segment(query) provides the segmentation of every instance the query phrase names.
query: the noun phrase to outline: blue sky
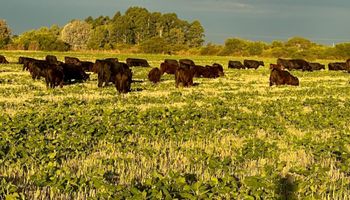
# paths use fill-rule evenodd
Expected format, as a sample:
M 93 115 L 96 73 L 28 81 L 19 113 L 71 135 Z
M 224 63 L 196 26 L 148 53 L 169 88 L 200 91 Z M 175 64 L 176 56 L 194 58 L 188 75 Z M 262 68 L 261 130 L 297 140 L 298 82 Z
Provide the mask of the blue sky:
M 319 43 L 328 44 L 343 42 L 350 42 L 350 27 L 349 23 L 350 15 L 350 0 L 1 0 L 0 13 L 0 18 L 5 19 L 15 34 L 19 34 L 25 31 L 43 26 L 50 26 L 53 24 L 64 25 L 73 19 L 83 19 L 89 16 L 97 17 L 101 15 L 113 16 L 116 11 L 124 12 L 129 6 L 139 6 L 147 8 L 151 12 L 157 11 L 164 12 L 173 12 L 177 13 L 178 17 L 190 21 L 197 19 L 201 22 L 205 29 L 206 42 L 223 43 L 227 37 L 239 37 L 252 40 L 260 40 L 269 42 L 273 40 L 286 40 L 293 36 L 298 36 L 305 37 Z

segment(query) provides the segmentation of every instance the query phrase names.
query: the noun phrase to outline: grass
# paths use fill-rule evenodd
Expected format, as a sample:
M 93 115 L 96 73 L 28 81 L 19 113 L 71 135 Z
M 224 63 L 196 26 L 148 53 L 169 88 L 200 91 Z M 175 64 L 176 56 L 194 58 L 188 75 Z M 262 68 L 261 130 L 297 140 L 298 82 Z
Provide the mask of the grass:
M 47 90 L 43 80 L 33 81 L 28 72 L 22 70 L 22 66 L 16 64 L 0 65 L 0 106 L 2 114 L 0 128 L 0 181 L 4 189 L 0 189 L 0 199 L 10 195 L 29 198 L 80 199 L 91 198 L 145 198 L 141 193 L 146 192 L 146 198 L 152 199 L 150 189 L 144 188 L 150 180 L 161 181 L 175 173 L 179 173 L 180 178 L 190 174 L 195 175 L 198 183 L 209 184 L 218 178 L 219 182 L 214 188 L 219 188 L 225 177 L 238 177 L 239 186 L 228 185 L 229 190 L 222 189 L 217 193 L 212 187 L 205 198 L 226 198 L 246 199 L 250 197 L 273 199 L 293 198 L 300 199 L 349 199 L 350 150 L 349 141 L 350 86 L 348 73 L 332 71 L 304 72 L 292 71 L 300 80 L 300 86 L 269 87 L 269 64 L 276 60 L 264 57 L 265 66 L 255 70 L 236 70 L 227 68 L 228 60 L 241 60 L 245 58 L 188 56 L 197 63 L 203 65 L 217 62 L 224 65 L 225 76 L 217 79 L 194 79 L 197 86 L 190 88 L 175 88 L 174 77 L 166 74 L 161 83 L 154 85 L 145 79 L 150 68 L 133 68 L 134 79 L 141 81 L 132 84 L 132 92 L 125 95 L 118 95 L 114 87 L 97 88 L 97 77 L 94 73 L 87 82 Z M 0 53 L 8 58 L 10 62 L 16 62 L 18 56 L 28 56 L 42 59 L 47 54 L 57 55 L 59 60 L 68 55 L 92 61 L 98 58 L 117 57 L 123 62 L 128 56 L 146 58 L 153 67 L 158 67 L 162 60 L 169 57 L 177 59 L 182 56 L 148 55 L 121 55 L 97 52 L 71 52 L 61 53 L 6 51 Z M 160 188 L 160 183 L 169 191 L 175 191 L 172 185 L 176 178 L 168 182 L 155 182 L 153 188 Z M 198 192 L 189 192 L 184 188 L 179 190 L 180 196 L 187 192 L 201 198 Z M 284 184 L 286 180 L 290 181 L 287 190 Z M 161 174 L 163 178 L 157 179 L 155 174 Z M 106 177 L 111 173 L 112 181 Z M 161 194 L 165 197 L 164 187 Z M 321 61 L 324 65 L 330 61 Z

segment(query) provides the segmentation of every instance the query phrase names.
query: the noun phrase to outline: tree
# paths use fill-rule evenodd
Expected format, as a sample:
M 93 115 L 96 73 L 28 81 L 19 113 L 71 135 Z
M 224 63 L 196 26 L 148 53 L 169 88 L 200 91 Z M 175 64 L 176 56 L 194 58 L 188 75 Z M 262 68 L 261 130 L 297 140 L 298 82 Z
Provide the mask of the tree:
M 187 43 L 189 47 L 199 47 L 203 45 L 204 39 L 203 39 L 205 35 L 204 34 L 204 29 L 200 23 L 200 22 L 196 20 L 190 24 L 186 35 Z
M 350 56 L 350 43 L 339 43 L 341 44 L 337 44 L 335 47 L 335 54 L 342 58 L 348 59 Z
M 0 20 L 0 48 L 2 48 L 10 42 L 11 35 L 11 31 L 7 24 L 5 20 L 1 19 Z
M 294 47 L 300 50 L 306 50 L 310 48 L 315 45 L 315 44 L 310 41 L 310 40 L 300 37 L 292 37 L 294 38 L 290 38 L 286 43 L 285 46 L 288 47 Z
M 70 49 L 70 46 L 58 38 L 59 34 L 59 30 L 60 28 L 56 26 L 52 26 L 51 28 L 45 27 L 41 27 L 40 29 L 36 30 L 29 31 L 24 33 L 18 37 L 13 39 L 13 43 L 12 45 L 17 49 L 30 50 L 59 51 L 66 51 Z
M 165 39 L 164 38 L 156 37 L 154 38 L 152 38 L 142 43 L 141 46 L 142 51 L 146 53 L 168 53 L 170 50 L 168 45 Z
M 262 55 L 260 54 L 262 54 L 264 49 L 267 45 L 264 43 L 259 41 L 257 42 L 251 42 L 247 45 L 247 49 L 250 56 Z
M 221 54 L 219 55 L 243 55 L 246 50 L 248 42 L 242 39 L 238 38 L 230 38 L 225 41 L 225 45 L 223 51 L 219 53 Z
M 90 34 L 91 29 L 91 25 L 84 21 L 78 20 L 74 20 L 63 27 L 61 34 L 61 39 L 65 42 L 72 46 L 72 48 L 76 50 L 79 49 L 86 49 Z
M 109 43 L 109 27 L 106 25 L 102 26 L 99 26 L 90 32 L 89 41 L 88 39 L 87 47 L 90 49 L 104 49 L 108 48 L 107 46 Z

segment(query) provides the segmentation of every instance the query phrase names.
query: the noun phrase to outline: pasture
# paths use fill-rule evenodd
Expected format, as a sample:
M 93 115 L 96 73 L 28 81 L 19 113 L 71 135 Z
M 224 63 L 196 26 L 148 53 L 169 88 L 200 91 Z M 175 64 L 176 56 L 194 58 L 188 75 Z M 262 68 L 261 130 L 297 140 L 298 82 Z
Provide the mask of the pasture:
M 174 75 L 164 75 L 161 82 L 155 85 L 147 80 L 147 73 L 151 68 L 132 67 L 134 82 L 130 94 L 118 95 L 115 86 L 97 88 L 97 74 L 92 74 L 87 82 L 67 85 L 62 88 L 46 89 L 45 80 L 32 81 L 28 71 L 22 71 L 22 65 L 14 64 L 0 65 L 0 198 L 37 199 L 85 199 L 89 198 L 136 199 L 350 199 L 350 73 L 328 70 L 311 72 L 291 71 L 300 79 L 300 87 L 289 86 L 269 87 L 269 64 L 277 61 L 270 58 L 262 59 L 266 65 L 255 70 L 227 69 L 228 60 L 243 60 L 243 58 L 223 57 L 188 56 L 200 65 L 219 63 L 224 66 L 225 77 L 214 79 L 194 78 L 195 86 L 188 88 L 175 88 Z M 61 62 L 64 56 L 72 56 L 84 60 L 93 61 L 98 58 L 116 57 L 122 62 L 128 57 L 146 58 L 152 67 L 158 67 L 165 58 L 179 59 L 187 56 L 142 55 L 121 55 L 109 53 L 81 53 L 75 52 L 63 53 L 0 51 L 11 62 L 17 62 L 19 55 L 42 59 L 48 54 L 55 54 Z M 324 65 L 331 61 L 320 60 Z

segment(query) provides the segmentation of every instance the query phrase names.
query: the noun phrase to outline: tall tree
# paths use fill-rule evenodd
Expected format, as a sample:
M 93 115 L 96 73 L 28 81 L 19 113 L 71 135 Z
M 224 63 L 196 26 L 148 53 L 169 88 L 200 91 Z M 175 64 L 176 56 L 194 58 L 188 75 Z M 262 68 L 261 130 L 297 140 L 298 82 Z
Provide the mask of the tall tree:
M 11 31 L 5 20 L 1 19 L 0 20 L 0 48 L 2 48 L 10 42 L 11 35 Z
M 91 31 L 87 45 L 88 48 L 91 49 L 106 49 L 109 43 L 109 27 L 106 25 L 102 26 L 99 26 Z
M 61 34 L 61 39 L 65 42 L 71 45 L 73 49 L 86 49 L 90 34 L 91 29 L 91 25 L 84 21 L 78 20 L 74 20 L 63 27 Z
M 189 25 L 186 36 L 187 40 L 187 42 L 188 46 L 193 47 L 199 47 L 203 45 L 204 39 L 203 39 L 205 35 L 204 34 L 204 29 L 199 21 L 196 20 Z

